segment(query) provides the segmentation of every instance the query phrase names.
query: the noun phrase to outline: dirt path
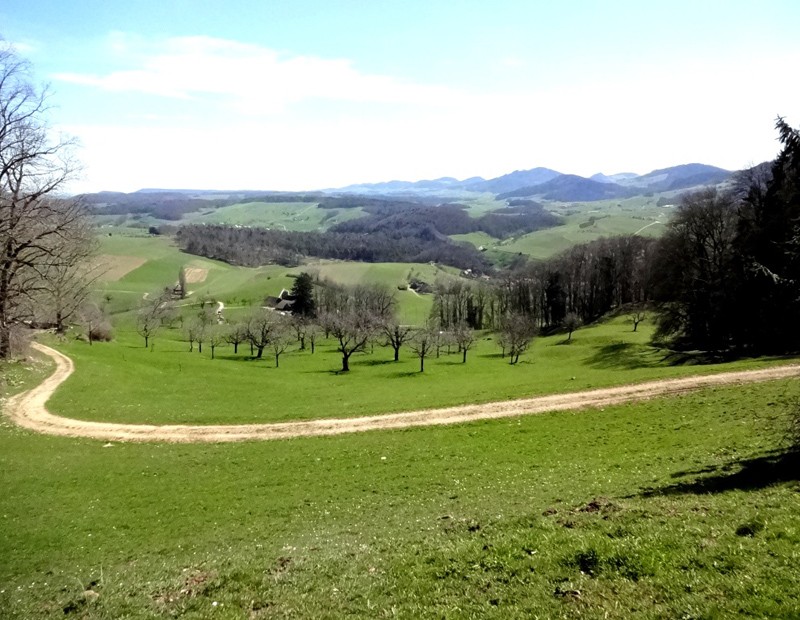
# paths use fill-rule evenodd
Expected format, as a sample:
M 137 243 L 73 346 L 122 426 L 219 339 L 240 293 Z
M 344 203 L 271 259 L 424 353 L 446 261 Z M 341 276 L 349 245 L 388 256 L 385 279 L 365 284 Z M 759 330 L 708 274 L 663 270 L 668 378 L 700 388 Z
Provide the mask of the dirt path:
M 62 436 L 90 438 L 107 441 L 193 442 L 227 442 L 253 440 L 267 440 L 307 436 L 333 435 L 381 429 L 395 429 L 418 426 L 454 424 L 484 419 L 493 419 L 548 412 L 607 406 L 664 396 L 681 394 L 707 387 L 735 385 L 794 377 L 800 377 L 800 365 L 787 365 L 758 370 L 732 372 L 657 381 L 581 392 L 550 395 L 510 401 L 344 419 L 326 419 L 282 423 L 210 426 L 186 425 L 147 425 L 106 423 L 77 420 L 56 416 L 47 411 L 45 404 L 58 386 L 69 377 L 74 368 L 71 359 L 47 346 L 35 343 L 33 347 L 51 357 L 56 362 L 57 370 L 40 385 L 9 400 L 6 407 L 6 414 L 18 425 L 38 432 Z

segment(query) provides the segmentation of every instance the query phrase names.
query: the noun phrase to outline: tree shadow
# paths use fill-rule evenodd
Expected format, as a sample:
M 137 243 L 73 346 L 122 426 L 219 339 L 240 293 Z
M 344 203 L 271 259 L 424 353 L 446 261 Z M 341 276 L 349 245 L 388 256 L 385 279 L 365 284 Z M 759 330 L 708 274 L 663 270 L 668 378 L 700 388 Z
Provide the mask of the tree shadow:
M 421 373 L 418 369 L 413 371 L 403 371 L 391 373 L 387 376 L 394 378 L 403 378 L 419 376 L 424 375 L 424 372 Z
M 646 356 L 647 351 L 642 349 L 641 345 L 628 342 L 616 342 L 602 346 L 591 356 L 586 360 L 590 365 L 601 368 L 612 368 L 629 370 L 641 368 L 654 367 L 660 365 Z
M 786 450 L 773 450 L 756 457 L 736 460 L 722 465 L 713 465 L 693 470 L 680 471 L 672 474 L 672 478 L 691 478 L 662 487 L 647 489 L 638 494 L 645 497 L 671 495 L 719 493 L 731 490 L 759 490 L 776 484 L 796 482 L 800 481 L 800 447 Z
M 393 360 L 392 358 L 388 360 L 367 360 L 358 362 L 358 365 L 365 366 L 379 366 L 391 364 L 400 363 Z

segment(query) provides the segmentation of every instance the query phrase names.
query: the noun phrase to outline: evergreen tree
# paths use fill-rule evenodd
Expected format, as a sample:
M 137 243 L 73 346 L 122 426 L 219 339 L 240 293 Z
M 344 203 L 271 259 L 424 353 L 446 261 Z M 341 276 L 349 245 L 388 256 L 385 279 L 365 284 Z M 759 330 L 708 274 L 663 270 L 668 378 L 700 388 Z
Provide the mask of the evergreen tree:
M 313 286 L 313 280 L 310 274 L 303 272 L 297 276 L 291 291 L 294 302 L 292 309 L 294 314 L 298 315 L 311 317 L 315 315 L 315 307 Z

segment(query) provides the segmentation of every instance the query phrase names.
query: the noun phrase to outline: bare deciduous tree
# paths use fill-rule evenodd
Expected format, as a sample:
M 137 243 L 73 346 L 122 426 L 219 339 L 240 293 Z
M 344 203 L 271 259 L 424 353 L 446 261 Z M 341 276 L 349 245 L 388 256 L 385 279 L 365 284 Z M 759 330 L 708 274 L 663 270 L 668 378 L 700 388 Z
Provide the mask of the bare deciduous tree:
M 430 324 L 414 333 L 413 337 L 409 340 L 409 346 L 411 349 L 420 360 L 420 372 L 424 372 L 424 359 L 429 356 L 437 346 L 439 338 L 439 329 L 438 324 Z
M 279 367 L 279 356 L 288 349 L 292 342 L 291 326 L 284 319 L 278 321 L 271 337 L 270 346 L 275 357 L 275 368 Z
M 72 157 L 72 140 L 52 139 L 44 118 L 47 112 L 47 93 L 34 87 L 31 82 L 28 64 L 19 58 L 9 46 L 1 46 L 0 51 L 0 360 L 11 354 L 10 330 L 12 325 L 26 318 L 20 311 L 32 308 L 24 300 L 46 289 L 41 275 L 54 266 L 70 264 L 72 253 L 64 254 L 65 240 L 72 239 L 74 229 L 84 229 L 87 221 L 86 211 L 78 201 L 58 199 L 55 195 L 76 172 L 76 165 Z
M 571 341 L 572 334 L 581 324 L 581 319 L 577 314 L 573 312 L 568 312 L 565 316 L 562 322 L 562 327 L 568 331 L 568 341 Z
M 247 336 L 249 341 L 256 351 L 256 358 L 262 358 L 264 349 L 269 345 L 275 332 L 276 332 L 279 315 L 267 310 L 261 309 L 257 309 L 247 319 Z
M 466 363 L 468 351 L 472 348 L 476 340 L 476 333 L 465 321 L 461 321 L 454 326 L 452 330 L 452 337 L 462 353 L 462 363 Z
M 145 348 L 149 346 L 150 341 L 164 323 L 165 318 L 169 313 L 173 312 L 170 293 L 168 287 L 158 294 L 154 294 L 146 295 L 143 299 L 137 314 L 137 320 L 136 325 L 137 333 L 145 339 Z
M 401 325 L 395 321 L 385 321 L 380 324 L 380 330 L 385 339 L 385 346 L 392 346 L 394 353 L 394 362 L 399 361 L 399 351 L 401 347 L 409 338 L 412 334 L 413 330 L 411 326 Z
M 350 371 L 349 362 L 350 358 L 354 353 L 363 352 L 375 331 L 377 323 L 376 319 L 372 316 L 353 309 L 346 309 L 339 312 L 332 312 L 324 313 L 319 316 L 322 325 L 326 332 L 335 338 L 338 344 L 337 350 L 342 356 L 342 372 Z
M 238 354 L 238 345 L 247 341 L 248 337 L 247 325 L 240 323 L 236 323 L 228 328 L 225 338 L 227 343 L 234 346 L 234 354 Z
M 535 335 L 536 331 L 535 326 L 530 318 L 522 314 L 513 314 L 504 318 L 501 322 L 501 332 L 499 342 L 501 342 L 504 350 L 508 352 L 510 357 L 510 364 L 516 364 L 519 360 L 520 355 L 526 351 L 530 345 Z

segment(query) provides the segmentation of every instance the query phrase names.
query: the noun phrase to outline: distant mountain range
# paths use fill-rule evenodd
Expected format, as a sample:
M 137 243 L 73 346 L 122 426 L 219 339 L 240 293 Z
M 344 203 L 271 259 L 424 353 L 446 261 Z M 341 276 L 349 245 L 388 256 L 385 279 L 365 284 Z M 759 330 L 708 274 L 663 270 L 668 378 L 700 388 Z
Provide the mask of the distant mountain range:
M 517 171 L 488 180 L 478 177 L 460 180 L 450 177 L 412 182 L 396 180 L 384 183 L 363 184 L 353 185 L 328 191 L 371 194 L 402 194 L 464 192 L 486 192 L 496 194 L 498 198 L 527 197 L 538 197 L 546 200 L 567 201 L 591 201 L 607 199 L 623 198 L 650 192 L 665 192 L 705 185 L 714 185 L 728 180 L 733 172 L 705 164 L 691 163 L 653 171 L 643 175 L 628 172 L 609 175 L 598 173 L 589 178 L 563 173 L 543 167 Z

